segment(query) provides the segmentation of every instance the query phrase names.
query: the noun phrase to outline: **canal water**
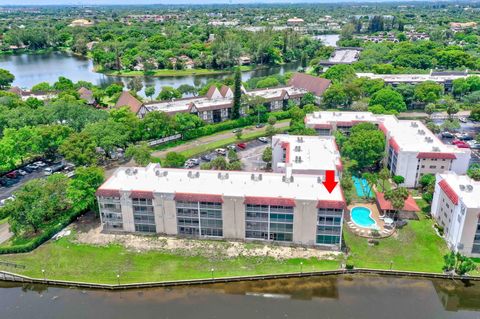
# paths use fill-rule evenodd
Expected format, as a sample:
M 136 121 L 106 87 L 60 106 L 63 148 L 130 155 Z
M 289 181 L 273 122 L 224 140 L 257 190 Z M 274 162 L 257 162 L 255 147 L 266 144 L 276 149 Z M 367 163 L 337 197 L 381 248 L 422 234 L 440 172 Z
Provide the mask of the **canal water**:
M 328 318 L 353 318 L 357 319 L 390 318 L 480 318 L 480 283 L 465 284 L 459 281 L 385 277 L 361 275 L 350 276 L 334 276 L 261 281 L 200 286 L 118 291 L 88 290 L 5 283 L 0 284 L 0 317 L 11 319 L 38 318 L 66 318 L 70 319 L 89 318 L 129 318 L 140 319 L 144 318 L 185 319 L 221 318 L 236 319 L 293 318 L 297 319 Z
M 123 77 L 109 76 L 93 71 L 93 64 L 92 60 L 63 52 L 54 52 L 43 54 L 30 54 L 4 55 L 0 56 L 0 68 L 8 70 L 15 75 L 15 80 L 12 85 L 24 88 L 29 88 L 41 82 L 55 83 L 60 75 L 68 78 L 75 82 L 82 80 L 91 82 L 97 85 L 106 86 L 112 83 L 121 81 L 126 83 L 131 79 Z M 183 84 L 195 85 L 198 86 L 205 83 L 211 79 L 219 79 L 233 75 L 224 74 L 220 75 L 199 75 L 172 77 L 143 77 L 144 87 L 154 85 L 158 94 L 163 86 L 168 86 L 177 87 Z M 301 64 L 297 62 L 295 63 L 290 63 L 280 66 L 275 66 L 242 73 L 242 80 L 246 81 L 252 77 L 259 77 L 296 71 Z M 139 94 L 144 94 L 142 90 Z

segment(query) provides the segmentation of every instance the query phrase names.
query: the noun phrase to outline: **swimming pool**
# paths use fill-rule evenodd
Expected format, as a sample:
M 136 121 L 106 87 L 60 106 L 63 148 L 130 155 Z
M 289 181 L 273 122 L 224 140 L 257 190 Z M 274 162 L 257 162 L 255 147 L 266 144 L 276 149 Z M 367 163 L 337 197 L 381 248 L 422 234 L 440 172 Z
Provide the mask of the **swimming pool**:
M 369 185 L 366 179 L 353 176 L 352 178 L 356 192 L 357 196 L 360 197 L 366 197 L 373 198 L 373 194 Z
M 352 208 L 350 213 L 352 221 L 357 225 L 364 228 L 378 229 L 376 222 L 371 216 L 371 211 L 369 208 L 360 206 L 355 206 L 357 207 Z

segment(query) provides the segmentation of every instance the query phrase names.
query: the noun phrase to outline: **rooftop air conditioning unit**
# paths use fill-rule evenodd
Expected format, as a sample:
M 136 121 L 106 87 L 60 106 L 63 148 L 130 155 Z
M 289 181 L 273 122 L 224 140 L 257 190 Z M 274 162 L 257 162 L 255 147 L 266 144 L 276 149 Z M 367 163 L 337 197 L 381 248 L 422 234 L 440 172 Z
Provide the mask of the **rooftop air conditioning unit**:
M 473 186 L 471 185 L 466 185 L 467 191 L 469 192 L 473 191 Z
M 416 122 L 411 122 L 411 126 L 414 127 L 418 127 L 418 123 Z
M 425 135 L 425 131 L 421 129 L 419 129 L 418 132 L 419 135 Z
M 466 189 L 465 185 L 459 185 L 459 187 L 461 191 L 465 191 L 465 187 Z

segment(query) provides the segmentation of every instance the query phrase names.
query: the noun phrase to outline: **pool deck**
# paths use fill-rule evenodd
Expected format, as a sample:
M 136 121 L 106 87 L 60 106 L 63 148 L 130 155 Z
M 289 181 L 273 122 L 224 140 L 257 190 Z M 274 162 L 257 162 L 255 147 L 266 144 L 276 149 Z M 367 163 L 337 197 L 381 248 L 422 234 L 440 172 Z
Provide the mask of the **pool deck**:
M 380 215 L 378 209 L 376 205 L 371 203 L 356 203 L 348 206 L 348 212 L 345 217 L 345 221 L 347 226 L 349 230 L 358 236 L 368 238 L 385 238 L 391 236 L 395 232 L 395 228 L 390 229 L 385 228 L 384 220 L 380 219 Z M 369 208 L 371 212 L 371 217 L 375 220 L 380 236 L 372 236 L 371 231 L 373 230 L 370 228 L 366 228 L 359 226 L 352 221 L 350 213 L 351 209 L 358 206 Z

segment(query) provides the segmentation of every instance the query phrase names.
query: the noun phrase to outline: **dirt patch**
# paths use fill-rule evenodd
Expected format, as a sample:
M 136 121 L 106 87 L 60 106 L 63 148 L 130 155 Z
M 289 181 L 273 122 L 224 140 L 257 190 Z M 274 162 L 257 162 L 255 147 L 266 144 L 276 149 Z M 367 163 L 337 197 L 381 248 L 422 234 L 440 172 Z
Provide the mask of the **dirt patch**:
M 314 248 L 298 247 L 293 247 L 231 241 L 201 240 L 187 239 L 165 236 L 145 236 L 133 234 L 115 234 L 102 232 L 101 227 L 91 216 L 87 216 L 73 224 L 72 228 L 75 230 L 75 235 L 74 242 L 84 244 L 96 245 L 100 246 L 112 244 L 119 244 L 130 250 L 141 252 L 153 250 L 192 256 L 200 256 L 221 258 L 226 257 L 231 258 L 243 256 L 250 257 L 272 257 L 276 259 L 305 258 L 313 258 L 333 260 L 337 258 L 342 253 L 336 252 L 319 250 Z

